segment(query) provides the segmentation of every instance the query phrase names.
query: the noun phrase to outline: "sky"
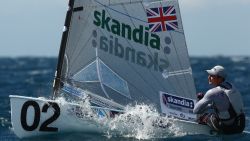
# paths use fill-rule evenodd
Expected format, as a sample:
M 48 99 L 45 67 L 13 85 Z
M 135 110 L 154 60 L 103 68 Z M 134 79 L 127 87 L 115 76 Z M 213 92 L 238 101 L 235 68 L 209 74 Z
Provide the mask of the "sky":
M 219 55 L 228 56 L 250 56 L 250 0 L 179 0 L 186 40 L 190 56 L 215 56 Z M 59 49 L 68 1 L 66 0 L 16 0 L 18 1 L 0 0 L 0 57 L 38 56 L 54 57 L 58 56 Z

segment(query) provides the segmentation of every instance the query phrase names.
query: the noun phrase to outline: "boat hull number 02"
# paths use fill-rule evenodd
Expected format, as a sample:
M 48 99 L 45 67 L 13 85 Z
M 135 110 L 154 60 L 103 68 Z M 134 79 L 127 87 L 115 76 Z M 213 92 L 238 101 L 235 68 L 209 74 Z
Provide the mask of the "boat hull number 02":
M 56 127 L 49 127 L 50 124 L 57 120 L 57 119 L 60 115 L 60 108 L 57 103 L 51 102 L 46 103 L 40 108 L 39 104 L 35 101 L 33 101 L 29 100 L 31 101 L 26 101 L 23 105 L 21 111 L 21 124 L 24 130 L 28 131 L 32 131 L 38 128 L 40 122 L 41 114 L 43 113 L 47 113 L 47 112 L 49 108 L 53 108 L 54 114 L 51 116 L 43 122 L 39 128 L 39 131 L 52 132 L 57 132 L 58 130 L 58 128 Z M 27 123 L 27 112 L 29 107 L 32 107 L 34 110 L 34 120 L 31 125 Z

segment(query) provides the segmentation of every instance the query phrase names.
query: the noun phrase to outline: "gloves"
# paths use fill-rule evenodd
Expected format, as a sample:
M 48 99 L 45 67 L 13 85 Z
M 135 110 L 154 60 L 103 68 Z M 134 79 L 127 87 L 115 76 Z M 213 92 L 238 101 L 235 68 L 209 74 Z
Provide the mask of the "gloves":
M 198 93 L 197 94 L 197 99 L 200 100 L 204 97 L 204 93 L 200 92 Z

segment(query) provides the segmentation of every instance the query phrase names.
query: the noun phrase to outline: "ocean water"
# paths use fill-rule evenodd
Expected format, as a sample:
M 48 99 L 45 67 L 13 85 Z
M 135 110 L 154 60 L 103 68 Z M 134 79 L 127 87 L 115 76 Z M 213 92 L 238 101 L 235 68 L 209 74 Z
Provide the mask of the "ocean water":
M 44 97 L 51 97 L 52 86 L 57 60 L 56 58 L 43 58 L 25 57 L 23 58 L 0 58 L 0 129 L 0 141 L 19 141 L 19 140 L 12 131 L 10 116 L 10 108 L 9 95 L 19 95 L 37 97 L 43 96 Z M 245 130 L 250 131 L 250 125 L 249 121 L 250 113 L 250 63 L 250 57 L 228 57 L 219 56 L 215 57 L 191 57 L 191 61 L 197 92 L 204 92 L 211 87 L 207 84 L 207 75 L 204 70 L 208 69 L 215 65 L 219 64 L 225 66 L 229 74 L 229 79 L 241 92 L 243 97 L 247 119 Z M 169 141 L 189 141 L 193 140 L 208 141 L 234 141 L 239 140 L 246 141 L 250 140 L 250 134 L 246 133 L 238 135 L 222 136 L 224 135 L 215 136 L 193 135 L 189 135 L 177 134 L 169 136 L 152 137 L 142 138 L 148 135 L 142 132 L 139 137 L 135 135 L 123 135 L 115 135 L 107 133 L 101 134 L 92 134 L 74 133 L 41 137 L 39 138 L 24 139 L 31 141 L 46 141 L 44 140 L 63 141 L 83 140 L 92 141 L 101 140 L 114 141 L 118 140 L 125 141 L 144 140 Z

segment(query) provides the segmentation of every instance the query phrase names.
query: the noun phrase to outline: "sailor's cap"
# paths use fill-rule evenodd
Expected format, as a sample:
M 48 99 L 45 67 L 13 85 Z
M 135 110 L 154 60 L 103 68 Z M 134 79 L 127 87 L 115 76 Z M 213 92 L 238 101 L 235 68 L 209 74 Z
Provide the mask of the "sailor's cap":
M 209 75 L 213 75 L 218 76 L 225 78 L 227 77 L 227 75 L 223 66 L 218 65 L 216 66 L 215 66 L 211 69 L 210 70 L 206 70 Z

